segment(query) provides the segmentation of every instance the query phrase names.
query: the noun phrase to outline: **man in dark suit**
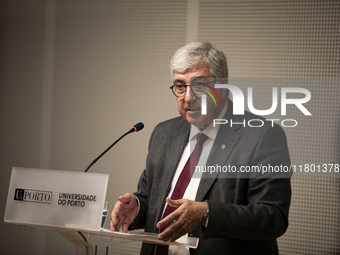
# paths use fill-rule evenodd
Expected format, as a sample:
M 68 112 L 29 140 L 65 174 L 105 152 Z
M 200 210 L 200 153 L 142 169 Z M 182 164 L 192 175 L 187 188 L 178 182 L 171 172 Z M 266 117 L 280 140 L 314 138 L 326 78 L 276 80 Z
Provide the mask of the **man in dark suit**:
M 208 43 L 195 42 L 184 46 L 175 53 L 171 61 L 174 84 L 171 88 L 176 97 L 180 117 L 166 121 L 157 125 L 150 139 L 146 168 L 143 172 L 138 183 L 138 190 L 135 194 L 128 193 L 120 197 L 112 211 L 111 230 L 117 231 L 122 227 L 124 233 L 129 229 L 143 228 L 148 232 L 157 232 L 160 240 L 172 242 L 184 235 L 200 237 L 197 249 L 188 250 L 169 246 L 168 254 L 278 254 L 276 238 L 282 235 L 288 227 L 288 215 L 291 193 L 289 173 L 279 178 L 273 173 L 254 176 L 243 171 L 248 167 L 282 167 L 291 165 L 285 135 L 280 127 L 264 120 L 262 127 L 252 127 L 246 123 L 252 119 L 262 120 L 264 119 L 247 112 L 243 115 L 233 115 L 233 104 L 228 98 L 228 89 L 220 89 L 216 91 L 220 96 L 222 104 L 215 105 L 211 97 L 206 97 L 207 114 L 202 114 L 202 96 L 210 86 L 206 83 L 194 81 L 198 78 L 228 78 L 228 72 L 226 59 L 223 53 Z M 233 172 L 222 171 L 194 173 L 193 177 L 185 187 L 180 199 L 169 199 L 177 192 L 182 172 L 191 153 L 190 144 L 195 144 L 201 132 L 206 137 L 196 166 L 216 166 L 237 169 Z M 161 248 L 151 244 L 143 244 L 141 254 L 161 254 Z M 226 119 L 235 125 L 213 125 L 213 119 Z M 167 213 L 168 206 L 175 208 L 173 212 Z

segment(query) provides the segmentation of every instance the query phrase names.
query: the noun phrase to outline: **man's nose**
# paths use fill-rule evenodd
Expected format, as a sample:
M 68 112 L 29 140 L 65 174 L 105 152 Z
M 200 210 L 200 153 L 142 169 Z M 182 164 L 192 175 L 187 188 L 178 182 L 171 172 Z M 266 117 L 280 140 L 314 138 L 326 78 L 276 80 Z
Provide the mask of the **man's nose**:
M 184 100 L 189 103 L 190 103 L 190 101 L 192 102 L 196 100 L 196 96 L 194 94 L 193 92 L 192 94 L 191 87 L 189 86 L 186 87 L 186 92 Z

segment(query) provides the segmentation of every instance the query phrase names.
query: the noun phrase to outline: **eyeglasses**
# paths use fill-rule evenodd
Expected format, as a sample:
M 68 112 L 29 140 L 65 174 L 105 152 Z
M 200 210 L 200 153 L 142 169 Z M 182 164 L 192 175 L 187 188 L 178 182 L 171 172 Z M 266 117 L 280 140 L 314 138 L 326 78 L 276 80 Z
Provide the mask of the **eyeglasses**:
M 170 88 L 175 96 L 178 97 L 184 97 L 186 93 L 187 89 L 187 87 L 190 87 L 192 93 L 196 96 L 201 96 L 201 95 L 206 93 L 206 87 L 211 87 L 208 85 L 207 84 L 216 82 L 216 79 L 212 78 L 197 78 L 203 81 L 202 82 L 195 79 L 190 82 L 192 83 L 191 85 L 187 85 L 183 82 L 175 82 L 175 84 L 170 87 Z M 208 81 L 206 80 L 209 79 Z
M 192 93 L 193 93 L 197 96 L 199 96 L 205 93 L 205 85 L 196 83 L 196 84 L 189 85 L 183 84 L 175 84 L 172 86 L 170 88 L 175 96 L 178 97 L 184 97 L 186 93 L 187 89 L 187 87 L 190 87 Z

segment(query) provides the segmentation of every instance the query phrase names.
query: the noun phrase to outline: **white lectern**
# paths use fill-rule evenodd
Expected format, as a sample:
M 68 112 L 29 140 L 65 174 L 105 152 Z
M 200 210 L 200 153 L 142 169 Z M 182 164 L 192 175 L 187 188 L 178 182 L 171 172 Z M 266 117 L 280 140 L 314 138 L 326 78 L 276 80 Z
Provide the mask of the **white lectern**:
M 87 233 L 114 238 L 153 243 L 167 244 L 157 239 L 157 234 L 134 231 L 130 233 L 126 234 L 118 232 L 114 232 L 101 228 L 105 200 L 108 181 L 108 175 L 106 174 L 75 172 L 26 168 L 13 167 L 8 194 L 4 222 L 35 227 L 52 229 L 59 233 L 74 244 L 76 248 L 75 255 L 87 255 L 92 254 L 93 250 L 91 245 L 82 236 L 79 232 Z M 183 237 L 170 244 L 173 245 L 196 248 L 198 244 L 198 238 L 188 237 Z

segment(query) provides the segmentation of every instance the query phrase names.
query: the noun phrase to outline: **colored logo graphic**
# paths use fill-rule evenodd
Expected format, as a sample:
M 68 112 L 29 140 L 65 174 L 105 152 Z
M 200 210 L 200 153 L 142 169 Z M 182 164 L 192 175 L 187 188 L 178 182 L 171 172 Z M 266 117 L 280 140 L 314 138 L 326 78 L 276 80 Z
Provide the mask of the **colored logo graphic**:
M 214 102 L 215 106 L 217 106 L 217 103 L 212 93 L 206 89 L 204 88 L 199 87 L 199 89 L 203 90 L 206 94 L 204 94 L 202 94 L 201 103 L 201 113 L 202 115 L 206 115 L 207 113 L 207 100 L 206 95 L 207 93 L 210 96 Z M 215 89 L 209 85 L 205 83 L 200 82 L 196 82 L 206 87 L 212 91 L 217 97 L 222 107 L 222 102 L 220 97 Z

